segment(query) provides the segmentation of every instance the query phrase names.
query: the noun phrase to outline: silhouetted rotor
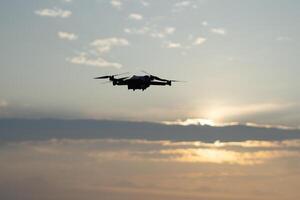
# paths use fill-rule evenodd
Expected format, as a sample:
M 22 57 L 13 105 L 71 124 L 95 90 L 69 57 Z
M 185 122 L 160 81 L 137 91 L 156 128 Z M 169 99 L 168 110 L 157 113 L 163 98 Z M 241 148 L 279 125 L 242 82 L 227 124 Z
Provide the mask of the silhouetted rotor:
M 104 76 L 96 77 L 93 79 L 108 79 L 106 78 L 110 79 L 114 78 L 116 76 L 125 75 L 123 74 L 128 74 L 128 72 L 124 73 L 116 74 L 112 75 L 108 75 Z M 125 78 L 120 78 L 122 79 L 127 78 L 129 77 L 123 77 Z
M 149 75 L 150 79 L 153 80 L 167 81 L 168 81 L 168 80 L 160 78 L 157 76 L 151 74 L 145 71 L 141 71 L 144 73 L 148 75 Z
M 170 80 L 161 78 L 157 76 L 151 74 L 145 71 L 141 71 L 144 73 L 148 75 L 149 75 L 150 79 L 154 80 L 163 81 L 168 82 L 166 83 L 177 82 L 184 82 L 186 81 L 174 80 Z
M 185 82 L 187 81 L 175 80 L 169 80 L 167 81 L 174 82 Z
M 99 77 L 95 77 L 94 79 L 106 79 L 112 77 L 110 76 L 103 76 Z

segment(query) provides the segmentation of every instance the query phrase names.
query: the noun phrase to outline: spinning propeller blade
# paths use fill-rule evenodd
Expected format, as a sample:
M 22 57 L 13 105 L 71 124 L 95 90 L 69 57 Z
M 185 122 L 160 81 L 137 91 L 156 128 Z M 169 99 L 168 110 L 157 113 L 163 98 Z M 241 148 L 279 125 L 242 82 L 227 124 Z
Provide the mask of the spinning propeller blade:
M 170 80 L 168 81 L 175 82 L 186 82 L 188 81 L 175 80 Z
M 111 75 L 109 75 L 97 77 L 93 78 L 95 79 L 104 79 L 111 78 L 116 76 L 125 75 L 123 74 L 127 74 L 130 72 L 127 72 L 123 73 Z
M 110 78 L 110 76 L 103 76 L 99 77 L 95 77 L 94 79 L 103 79 Z
M 155 76 L 143 70 L 142 72 L 149 75 L 150 77 L 150 78 L 161 81 L 172 82 L 184 82 L 186 81 L 174 80 L 170 80 L 161 78 L 157 76 Z

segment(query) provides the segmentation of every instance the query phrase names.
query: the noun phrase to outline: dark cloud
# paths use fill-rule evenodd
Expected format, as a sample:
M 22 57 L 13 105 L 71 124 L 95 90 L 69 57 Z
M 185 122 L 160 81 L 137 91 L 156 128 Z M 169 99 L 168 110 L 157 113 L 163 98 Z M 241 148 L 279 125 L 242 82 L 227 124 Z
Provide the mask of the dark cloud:
M 0 122 L 0 140 L 3 141 L 41 140 L 45 140 L 55 138 L 59 139 L 63 138 L 76 139 L 110 138 L 115 139 L 135 139 L 158 140 L 185 141 L 203 141 L 212 142 L 217 140 L 224 141 L 264 140 L 271 141 L 275 140 L 300 139 L 300 130 L 288 130 L 272 128 L 262 128 L 240 125 L 221 127 L 203 126 L 189 125 L 191 126 L 171 125 L 166 125 L 157 123 L 143 122 L 113 121 L 87 120 L 70 120 L 48 119 L 31 120 L 29 119 L 2 119 Z

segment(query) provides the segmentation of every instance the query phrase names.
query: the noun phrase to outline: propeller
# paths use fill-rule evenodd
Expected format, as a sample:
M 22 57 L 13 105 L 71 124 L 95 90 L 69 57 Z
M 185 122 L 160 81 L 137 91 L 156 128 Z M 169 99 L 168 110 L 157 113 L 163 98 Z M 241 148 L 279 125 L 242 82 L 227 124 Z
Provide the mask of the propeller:
M 162 81 L 168 81 L 168 80 L 160 78 L 157 76 L 155 76 L 145 71 L 141 71 L 144 73 L 150 76 L 151 79 L 154 79 Z
M 175 80 L 169 80 L 167 81 L 174 82 L 186 82 L 188 81 Z
M 127 74 L 130 72 L 127 72 L 123 73 L 111 75 L 109 75 L 97 77 L 93 78 L 95 79 L 103 79 L 112 78 L 116 76 L 125 75 L 123 74 Z M 127 76 L 126 78 L 128 78 Z
M 99 77 L 95 77 L 94 79 L 103 79 L 110 78 L 110 76 L 103 76 Z
M 155 79 L 160 81 L 173 82 L 185 82 L 187 81 L 173 80 L 169 80 L 161 78 L 157 76 L 155 76 L 143 70 L 142 72 L 149 75 L 151 77 L 149 78 Z

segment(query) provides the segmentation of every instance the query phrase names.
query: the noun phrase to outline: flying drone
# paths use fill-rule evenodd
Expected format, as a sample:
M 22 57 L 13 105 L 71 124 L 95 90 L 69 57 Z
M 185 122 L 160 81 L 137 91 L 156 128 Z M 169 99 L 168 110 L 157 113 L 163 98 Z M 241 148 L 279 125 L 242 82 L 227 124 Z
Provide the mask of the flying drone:
M 161 78 L 148 73 L 148 72 L 143 71 L 143 72 L 148 75 L 141 76 L 137 75 L 130 76 L 132 77 L 127 76 L 127 77 L 116 78 L 116 76 L 120 76 L 128 73 L 117 74 L 104 76 L 96 77 L 93 79 L 108 79 L 110 83 L 111 81 L 114 87 L 115 86 L 123 86 L 127 85 L 129 91 L 130 89 L 134 90 L 132 91 L 139 90 L 143 90 L 143 91 L 152 85 L 159 86 L 167 86 L 165 85 L 171 86 L 173 81 L 174 82 L 181 82 L 183 81 L 174 80 L 170 80 Z

